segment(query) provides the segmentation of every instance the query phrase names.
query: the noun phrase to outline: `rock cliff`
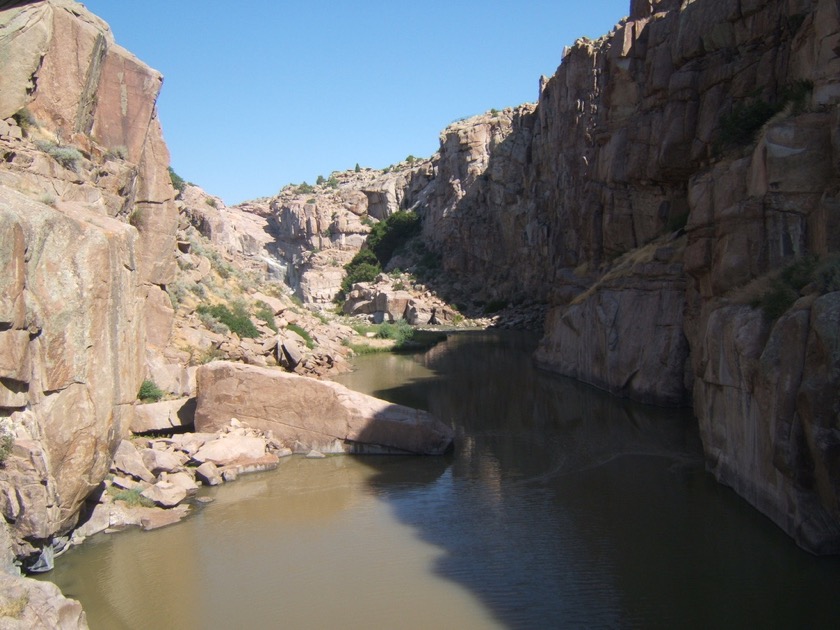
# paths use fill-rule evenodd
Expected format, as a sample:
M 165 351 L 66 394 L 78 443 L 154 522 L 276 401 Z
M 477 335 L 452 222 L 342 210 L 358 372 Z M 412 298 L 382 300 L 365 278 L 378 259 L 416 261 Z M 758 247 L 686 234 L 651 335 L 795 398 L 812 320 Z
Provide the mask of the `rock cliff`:
M 21 3 L 0 11 L 0 122 L 0 260 L 0 419 L 15 435 L 14 449 L 0 468 L 0 510 L 12 528 L 16 556 L 37 552 L 75 524 L 80 505 L 107 473 L 113 453 L 131 423 L 134 402 L 144 373 L 147 311 L 154 308 L 174 275 L 177 216 L 168 170 L 168 155 L 154 109 L 162 77 L 116 44 L 107 25 L 77 3 L 64 0 Z M 158 321 L 156 334 L 167 337 L 172 318 Z
M 541 366 L 634 399 L 662 405 L 695 405 L 711 470 L 813 552 L 840 552 L 840 500 L 838 475 L 840 358 L 833 340 L 838 324 L 834 307 L 838 289 L 838 123 L 840 96 L 840 8 L 829 0 L 695 0 L 633 0 L 629 16 L 599 40 L 582 39 L 566 50 L 555 76 L 541 79 L 538 103 L 456 122 L 441 133 L 440 151 L 424 164 L 423 185 L 382 197 L 421 214 L 425 242 L 465 301 L 548 301 L 545 336 L 535 357 Z M 334 293 L 337 281 L 323 283 L 323 295 Z M 330 231 L 318 221 L 321 237 Z
M 537 108 L 517 111 L 505 123 L 482 117 L 454 125 L 442 135 L 437 184 L 424 211 L 428 242 L 442 255 L 445 269 L 466 276 L 465 287 L 490 287 L 513 300 L 519 290 L 548 298 L 551 306 L 537 360 L 542 366 L 635 399 L 661 404 L 694 404 L 712 471 L 788 531 L 805 548 L 819 552 L 840 552 L 837 459 L 840 432 L 836 302 L 837 278 L 838 100 L 840 96 L 840 25 L 837 3 L 824 1 L 764 2 L 701 0 L 694 2 L 633 2 L 630 17 L 599 41 L 580 40 L 567 50 L 555 76 L 542 80 Z

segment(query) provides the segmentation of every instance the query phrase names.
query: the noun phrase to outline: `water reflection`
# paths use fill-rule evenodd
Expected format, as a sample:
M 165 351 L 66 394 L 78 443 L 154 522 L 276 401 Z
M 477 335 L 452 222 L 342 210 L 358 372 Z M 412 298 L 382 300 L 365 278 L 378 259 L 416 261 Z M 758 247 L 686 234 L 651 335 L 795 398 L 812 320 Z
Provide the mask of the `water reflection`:
M 510 335 L 494 339 L 483 334 L 459 336 L 415 359 L 415 368 L 389 359 L 388 373 L 399 371 L 401 383 L 370 376 L 366 362 L 349 378 L 352 386 L 391 400 L 425 407 L 457 428 L 457 442 L 452 467 L 432 491 L 415 492 L 390 483 L 388 476 L 380 473 L 369 481 L 393 508 L 398 519 L 416 529 L 425 540 L 446 550 L 436 563 L 440 576 L 475 592 L 507 627 L 794 627 L 832 627 L 840 608 L 833 592 L 840 581 L 840 564 L 834 559 L 815 559 L 800 551 L 779 530 L 704 472 L 701 446 L 694 421 L 689 412 L 648 407 L 617 400 L 587 386 L 533 370 L 529 357 L 532 340 Z M 792 590 L 798 595 L 781 601 L 775 593 Z M 376 460 L 364 460 L 375 469 Z
M 92 628 L 228 628 L 235 627 L 344 628 L 755 627 L 835 627 L 840 611 L 838 559 L 816 559 L 800 551 L 777 528 L 705 473 L 695 421 L 686 412 L 631 405 L 572 381 L 533 370 L 528 354 L 535 340 L 520 335 L 458 335 L 423 355 L 362 357 L 358 371 L 341 379 L 356 389 L 431 410 L 457 430 L 456 452 L 446 457 L 336 457 L 323 460 L 287 459 L 276 472 L 246 477 L 231 485 L 205 491 L 216 501 L 178 526 L 151 533 L 134 532 L 99 538 L 66 554 L 50 578 L 85 604 Z

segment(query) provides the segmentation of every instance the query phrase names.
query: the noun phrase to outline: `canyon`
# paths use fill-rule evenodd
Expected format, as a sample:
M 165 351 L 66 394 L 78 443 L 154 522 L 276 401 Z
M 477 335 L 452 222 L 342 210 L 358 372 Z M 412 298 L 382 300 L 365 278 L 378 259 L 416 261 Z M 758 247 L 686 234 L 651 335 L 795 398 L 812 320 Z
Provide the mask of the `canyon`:
M 387 322 L 413 313 L 417 324 L 434 312 L 450 323 L 460 314 L 488 317 L 491 303 L 540 312 L 543 336 L 534 359 L 540 367 L 647 404 L 694 407 L 709 470 L 812 553 L 840 554 L 840 134 L 840 8 L 827 0 L 632 0 L 629 16 L 599 40 L 582 39 L 566 50 L 555 76 L 541 78 L 538 102 L 461 120 L 442 130 L 438 154 L 385 169 L 337 173 L 314 187 L 288 187 L 275 196 L 230 208 L 195 186 L 175 183 L 155 106 L 163 77 L 116 44 L 107 25 L 72 0 L 41 0 L 0 11 L 0 54 L 4 84 L 0 99 L 0 419 L 15 441 L 0 470 L 0 509 L 10 530 L 0 552 L 27 558 L 76 526 L 84 502 L 106 477 L 113 457 L 138 416 L 137 391 L 150 378 L 174 399 L 195 397 L 199 356 L 249 363 L 256 371 L 279 367 L 309 378 L 347 369 L 353 332 L 327 312 L 341 289 L 345 266 L 362 247 L 372 226 L 401 211 L 416 213 L 422 225 L 413 252 L 396 252 L 385 272 L 426 270 L 422 281 L 399 275 L 404 290 L 387 278 L 353 287 L 356 312 Z M 232 294 L 271 311 L 252 338 L 215 325 L 199 306 Z

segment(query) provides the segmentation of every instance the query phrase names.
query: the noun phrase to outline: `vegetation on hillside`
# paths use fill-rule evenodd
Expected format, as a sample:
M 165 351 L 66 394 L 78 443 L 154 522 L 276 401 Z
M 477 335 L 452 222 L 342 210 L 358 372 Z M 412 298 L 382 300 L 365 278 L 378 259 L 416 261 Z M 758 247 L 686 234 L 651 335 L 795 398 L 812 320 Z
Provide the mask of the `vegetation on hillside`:
M 373 225 L 364 246 L 345 267 L 347 274 L 342 284 L 341 290 L 345 296 L 356 282 L 372 282 L 391 259 L 396 251 L 420 233 L 421 225 L 419 217 L 416 213 L 407 211 L 400 211 L 393 214 L 386 219 Z
M 804 108 L 807 97 L 813 90 L 813 82 L 806 80 L 800 80 L 792 83 L 786 87 L 775 101 L 769 102 L 756 97 L 744 102 L 737 103 L 729 113 L 721 116 L 719 123 L 720 127 L 719 142 L 722 148 L 750 145 L 762 127 L 774 116 L 790 105 L 794 113 L 798 113 Z
M 800 296 L 803 289 L 809 287 L 812 292 L 822 295 L 829 292 L 840 291 L 840 256 L 832 256 L 821 260 L 815 256 L 805 256 L 795 261 L 786 267 L 775 277 L 771 281 L 768 288 L 750 302 L 752 308 L 761 308 L 768 319 L 773 322 L 791 308 Z

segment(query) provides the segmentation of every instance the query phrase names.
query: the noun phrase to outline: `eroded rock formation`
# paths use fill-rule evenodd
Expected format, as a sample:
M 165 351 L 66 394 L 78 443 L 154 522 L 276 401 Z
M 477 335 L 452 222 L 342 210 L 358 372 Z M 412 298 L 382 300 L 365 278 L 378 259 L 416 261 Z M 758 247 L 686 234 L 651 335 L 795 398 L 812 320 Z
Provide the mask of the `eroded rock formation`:
M 537 360 L 544 367 L 634 399 L 665 405 L 695 405 L 712 471 L 775 520 L 803 546 L 814 551 L 840 551 L 836 453 L 840 444 L 838 357 L 827 337 L 833 296 L 840 284 L 827 278 L 838 255 L 838 104 L 840 100 L 840 8 L 832 1 L 644 0 L 631 2 L 629 17 L 601 40 L 580 39 L 567 50 L 555 76 L 541 80 L 538 104 L 484 115 L 455 123 L 442 132 L 440 151 L 430 160 L 421 195 L 394 193 L 423 216 L 425 244 L 441 258 L 443 270 L 455 280 L 463 299 L 548 301 L 550 310 Z M 791 264 L 818 256 L 822 277 L 779 289 Z M 792 294 L 780 317 L 756 306 L 773 296 L 773 291 Z
M 73 1 L 54 0 L 25 3 L 0 11 L 0 73 L 4 78 L 0 103 L 0 153 L 4 163 L 0 175 L 0 284 L 3 288 L 0 303 L 0 417 L 16 435 L 13 451 L 0 470 L 0 511 L 12 527 L 16 555 L 21 556 L 49 545 L 54 535 L 72 528 L 84 498 L 104 477 L 118 442 L 127 435 L 143 370 L 148 305 L 155 305 L 173 276 L 177 214 L 168 171 L 168 155 L 154 109 L 162 77 L 116 44 L 106 24 Z M 172 318 L 157 321 L 156 335 L 167 337 Z
M 543 80 L 537 109 L 521 113 L 498 140 L 487 130 L 487 116 L 459 124 L 444 133 L 439 160 L 440 188 L 424 210 L 430 237 L 450 272 L 464 274 L 472 287 L 494 287 L 506 297 L 515 297 L 515 283 L 549 299 L 552 307 L 537 358 L 541 365 L 626 396 L 660 404 L 688 404 L 693 399 L 711 469 L 813 552 L 840 551 L 836 452 L 840 441 L 838 356 L 830 338 L 840 325 L 832 314 L 839 284 L 814 277 L 793 288 L 775 289 L 778 274 L 792 263 L 817 256 L 829 277 L 838 251 L 838 147 L 836 130 L 840 95 L 840 22 L 836 3 L 821 0 L 746 2 L 708 0 L 693 2 L 633 2 L 630 16 L 600 41 L 580 40 L 568 50 L 555 76 Z M 756 307 L 772 290 L 797 292 L 802 298 L 777 320 Z

